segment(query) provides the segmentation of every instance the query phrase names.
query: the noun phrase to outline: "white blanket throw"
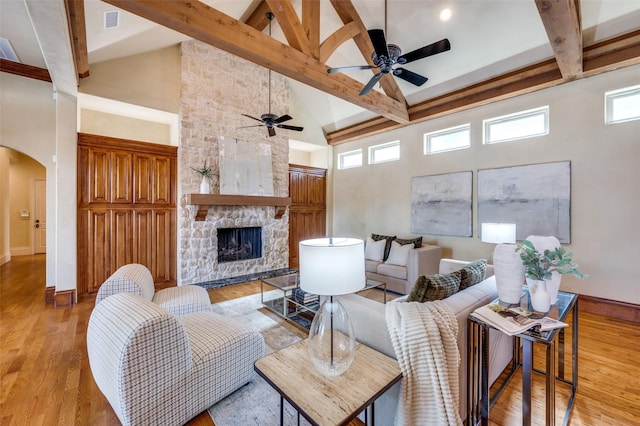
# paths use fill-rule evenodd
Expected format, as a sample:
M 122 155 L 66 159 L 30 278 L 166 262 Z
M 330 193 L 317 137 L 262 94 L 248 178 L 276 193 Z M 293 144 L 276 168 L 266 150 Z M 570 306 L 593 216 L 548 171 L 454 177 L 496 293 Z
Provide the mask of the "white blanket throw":
M 399 365 L 403 375 L 402 389 L 395 420 L 396 425 L 463 425 L 459 413 L 459 372 L 460 356 L 457 345 L 458 324 L 452 311 L 443 301 L 425 302 L 392 302 L 386 304 L 386 322 Z

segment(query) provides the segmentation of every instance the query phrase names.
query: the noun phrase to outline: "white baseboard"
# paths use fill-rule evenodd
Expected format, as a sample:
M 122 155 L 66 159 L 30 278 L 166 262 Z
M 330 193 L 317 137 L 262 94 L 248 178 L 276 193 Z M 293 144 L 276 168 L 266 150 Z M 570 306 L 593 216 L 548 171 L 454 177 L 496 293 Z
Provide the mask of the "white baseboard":
M 0 265 L 2 265 L 10 261 L 11 259 L 11 253 L 5 253 L 4 255 L 0 255 Z
M 11 256 L 33 255 L 31 247 L 27 246 L 25 247 L 15 247 L 10 249 L 11 253 Z

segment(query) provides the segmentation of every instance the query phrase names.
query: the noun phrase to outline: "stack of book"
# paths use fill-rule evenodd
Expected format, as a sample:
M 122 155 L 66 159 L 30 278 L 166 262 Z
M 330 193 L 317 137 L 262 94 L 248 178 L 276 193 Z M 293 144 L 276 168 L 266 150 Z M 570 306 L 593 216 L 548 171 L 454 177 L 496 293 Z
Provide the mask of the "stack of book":
M 305 292 L 298 287 L 297 287 L 292 290 L 292 299 L 296 302 L 300 304 L 305 305 L 315 302 L 319 300 L 319 296 L 317 295 Z

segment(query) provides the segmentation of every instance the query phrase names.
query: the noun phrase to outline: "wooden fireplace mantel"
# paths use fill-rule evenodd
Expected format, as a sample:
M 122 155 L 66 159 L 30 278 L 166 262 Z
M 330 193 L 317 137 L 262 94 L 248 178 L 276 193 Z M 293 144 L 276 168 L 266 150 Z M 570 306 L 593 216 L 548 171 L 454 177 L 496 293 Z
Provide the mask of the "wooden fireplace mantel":
M 275 218 L 280 219 L 286 211 L 286 207 L 290 205 L 291 201 L 290 197 L 257 196 L 235 195 L 199 194 L 187 194 L 186 201 L 188 205 L 195 205 L 197 208 L 195 219 L 197 221 L 204 221 L 207 215 L 210 206 L 275 206 Z

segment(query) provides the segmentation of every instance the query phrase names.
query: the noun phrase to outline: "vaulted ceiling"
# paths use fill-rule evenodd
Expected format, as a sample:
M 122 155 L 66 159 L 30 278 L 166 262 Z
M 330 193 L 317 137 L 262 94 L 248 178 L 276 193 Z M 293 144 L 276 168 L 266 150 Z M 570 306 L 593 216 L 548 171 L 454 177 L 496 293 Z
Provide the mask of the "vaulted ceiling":
M 197 1 L 65 0 L 74 42 L 75 64 L 80 78 L 90 73 L 91 63 L 157 48 L 191 38 L 196 39 L 273 70 L 290 79 L 292 91 L 305 101 L 323 129 L 330 144 L 336 144 L 483 104 L 623 67 L 640 63 L 640 3 L 636 0 L 526 0 L 516 1 L 482 0 L 424 1 L 408 0 L 273 0 Z M 358 94 L 373 74 L 367 70 L 328 74 L 327 68 L 371 63 L 372 44 L 366 31 L 373 28 L 385 29 L 388 43 L 395 43 L 407 52 L 447 37 L 451 42 L 452 50 L 407 64 L 406 68 L 430 78 L 427 84 L 418 88 L 388 74 L 382 77 L 377 87 L 364 97 Z M 102 13 L 115 8 L 125 11 L 117 31 L 101 28 Z M 437 15 L 446 6 L 452 10 L 451 21 L 441 22 Z M 272 36 L 268 35 L 267 11 L 275 16 Z

